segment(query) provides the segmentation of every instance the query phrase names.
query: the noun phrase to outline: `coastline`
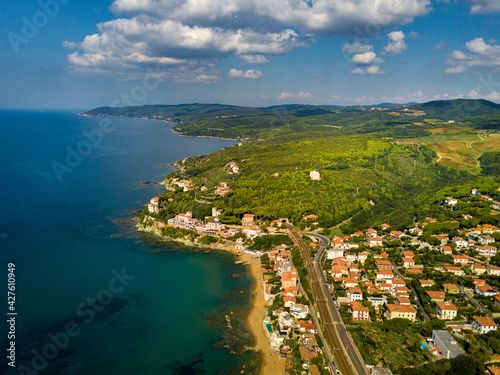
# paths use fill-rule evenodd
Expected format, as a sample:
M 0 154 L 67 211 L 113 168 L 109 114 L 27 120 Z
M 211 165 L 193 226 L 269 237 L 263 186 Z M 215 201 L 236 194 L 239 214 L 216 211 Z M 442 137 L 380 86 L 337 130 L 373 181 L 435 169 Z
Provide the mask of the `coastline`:
M 173 124 L 172 128 L 170 129 L 172 133 L 182 137 L 199 138 L 209 138 L 214 139 L 229 140 L 237 142 L 241 140 L 240 139 L 228 138 L 212 136 L 201 136 L 203 135 L 197 136 L 187 135 L 174 131 L 173 127 L 178 124 L 172 121 L 171 121 L 160 119 L 156 119 L 137 117 L 114 116 L 108 115 L 109 116 L 90 115 L 83 113 L 78 113 L 77 116 L 90 117 L 112 118 L 131 119 L 138 119 L 145 120 L 160 121 L 164 122 L 168 124 Z
M 262 362 L 259 373 L 261 375 L 285 374 L 286 359 L 279 356 L 279 352 L 271 348 L 269 340 L 265 331 L 263 321 L 266 315 L 267 309 L 267 304 L 264 298 L 261 271 L 261 263 L 260 258 L 245 253 L 240 259 L 246 260 L 245 264 L 253 280 L 251 308 L 246 318 L 247 326 L 254 336 L 255 343 L 252 349 L 260 353 Z
M 237 254 L 241 252 L 229 246 L 214 245 L 202 246 L 195 242 L 177 238 L 173 239 L 165 236 L 160 233 L 159 229 L 153 226 L 145 227 L 138 223 L 136 224 L 139 231 L 151 234 L 163 241 L 170 241 L 203 250 L 217 250 L 230 252 L 234 257 L 246 267 L 252 280 L 253 284 L 251 292 L 252 297 L 248 314 L 245 318 L 246 326 L 251 333 L 254 339 L 254 346 L 248 349 L 258 352 L 261 358 L 261 363 L 259 375 L 269 375 L 285 373 L 285 358 L 279 357 L 279 352 L 271 348 L 269 340 L 265 331 L 263 322 L 267 311 L 267 304 L 264 298 L 260 257 L 249 253 Z

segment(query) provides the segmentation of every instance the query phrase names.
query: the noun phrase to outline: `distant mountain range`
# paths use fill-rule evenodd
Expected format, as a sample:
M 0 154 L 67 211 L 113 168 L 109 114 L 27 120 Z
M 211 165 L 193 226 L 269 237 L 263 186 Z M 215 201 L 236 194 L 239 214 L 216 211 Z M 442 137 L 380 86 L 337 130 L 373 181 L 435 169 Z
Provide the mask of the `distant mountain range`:
M 200 103 L 171 105 L 149 105 L 111 108 L 113 107 L 101 107 L 93 109 L 84 114 L 92 116 L 107 116 L 174 119 L 196 120 L 196 118 L 217 117 L 253 116 L 261 114 L 285 112 L 294 117 L 304 117 L 322 115 L 331 113 L 361 111 L 368 111 L 374 109 L 390 109 L 406 107 L 415 110 L 424 111 L 426 116 L 448 120 L 454 120 L 467 117 L 490 115 L 500 113 L 500 105 L 489 101 L 480 99 L 474 100 L 456 99 L 458 100 L 441 100 L 418 104 L 413 102 L 402 104 L 386 102 L 374 105 L 352 106 L 317 105 L 290 104 L 265 107 L 249 107 L 218 104 L 204 104 Z

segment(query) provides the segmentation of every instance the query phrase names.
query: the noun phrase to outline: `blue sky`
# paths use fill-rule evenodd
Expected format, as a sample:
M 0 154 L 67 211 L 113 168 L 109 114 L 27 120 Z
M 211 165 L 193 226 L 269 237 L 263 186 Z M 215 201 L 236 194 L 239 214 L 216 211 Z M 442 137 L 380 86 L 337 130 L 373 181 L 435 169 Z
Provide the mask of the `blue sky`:
M 494 0 L 260 0 L 129 0 L 99 1 L 53 0 L 29 1 L 3 3 L 0 45 L 0 108 L 72 108 L 85 109 L 107 105 L 171 104 L 201 102 L 262 106 L 291 103 L 328 104 L 372 104 L 387 101 L 403 103 L 413 101 L 422 102 L 435 99 L 480 98 L 500 102 L 500 1 Z

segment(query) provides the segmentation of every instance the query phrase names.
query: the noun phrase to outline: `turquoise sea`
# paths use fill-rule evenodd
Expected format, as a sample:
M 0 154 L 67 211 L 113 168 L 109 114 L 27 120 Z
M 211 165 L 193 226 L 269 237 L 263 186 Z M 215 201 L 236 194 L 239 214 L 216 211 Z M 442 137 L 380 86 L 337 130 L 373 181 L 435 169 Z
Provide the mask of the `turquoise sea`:
M 171 124 L 159 121 L 113 118 L 107 119 L 77 116 L 77 111 L 0 111 L 0 176 L 0 270 L 3 270 L 1 308 L 7 314 L 7 264 L 15 263 L 15 334 L 16 368 L 8 367 L 8 359 L 2 358 L 2 374 L 204 374 L 239 373 L 245 364 L 245 374 L 257 360 L 252 352 L 241 349 L 252 341 L 243 321 L 249 306 L 252 282 L 244 266 L 235 264 L 234 256 L 223 252 L 206 252 L 174 245 L 154 243 L 139 233 L 125 234 L 135 230 L 127 220 L 152 197 L 164 191 L 162 187 L 139 184 L 146 181 L 159 181 L 172 170 L 171 163 L 185 157 L 209 153 L 235 144 L 227 140 L 181 137 L 171 132 Z M 0 340 L 4 354 L 10 346 L 7 336 L 10 325 L 5 321 Z M 232 315 L 232 330 L 228 326 L 224 315 Z M 93 143 L 87 138 L 94 135 Z

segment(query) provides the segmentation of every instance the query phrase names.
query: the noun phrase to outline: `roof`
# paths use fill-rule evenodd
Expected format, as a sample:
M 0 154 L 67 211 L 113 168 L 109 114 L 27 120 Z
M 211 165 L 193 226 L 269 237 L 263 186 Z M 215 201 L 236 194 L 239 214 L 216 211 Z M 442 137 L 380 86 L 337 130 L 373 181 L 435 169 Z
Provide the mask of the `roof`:
M 392 265 L 391 261 L 382 259 L 383 260 L 378 259 L 376 261 L 375 259 L 375 264 L 378 265 Z
M 443 302 L 438 301 L 436 304 L 440 310 L 453 311 L 458 311 L 458 310 L 453 303 L 449 302 Z
M 369 312 L 369 308 L 367 307 L 362 306 L 362 304 L 358 301 L 354 301 L 352 302 L 351 303 L 351 307 L 353 311 L 365 311 Z
M 414 307 L 410 305 L 401 305 L 391 304 L 387 304 L 387 307 L 390 312 L 401 312 L 412 313 L 416 313 L 416 311 Z
M 435 283 L 432 280 L 420 279 L 419 282 L 422 285 L 432 285 Z
M 454 284 L 443 284 L 443 287 L 449 290 L 460 290 L 459 287 Z
M 444 330 L 433 330 L 433 338 L 437 341 L 439 341 L 440 349 L 441 351 L 445 352 L 445 351 L 449 352 L 449 356 L 452 358 L 465 353 L 458 343 L 448 331 Z
M 413 258 L 409 257 L 406 257 L 402 258 L 402 261 L 405 263 L 415 263 L 415 260 Z
M 423 273 L 423 271 L 419 268 L 410 268 L 406 271 L 409 273 Z
M 425 294 L 432 299 L 435 298 L 445 298 L 445 293 L 441 291 L 425 291 Z
M 387 270 L 383 269 L 385 270 L 379 270 L 375 273 L 377 274 L 392 275 L 394 275 L 392 271 L 391 270 Z
M 490 318 L 486 317 L 474 316 L 473 318 L 479 325 L 484 326 L 492 326 L 496 327 L 498 325 Z
M 470 258 L 464 255 L 452 255 L 450 256 L 454 259 L 468 259 Z

